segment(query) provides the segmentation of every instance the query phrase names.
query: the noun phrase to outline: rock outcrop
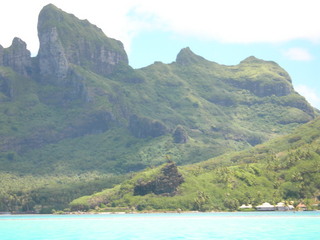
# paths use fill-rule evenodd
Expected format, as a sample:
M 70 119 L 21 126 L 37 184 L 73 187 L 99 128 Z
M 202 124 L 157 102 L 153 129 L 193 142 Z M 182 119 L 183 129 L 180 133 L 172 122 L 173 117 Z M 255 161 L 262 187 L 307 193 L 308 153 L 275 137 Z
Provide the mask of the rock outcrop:
M 39 55 L 38 53 L 40 75 L 45 79 L 49 78 L 53 83 L 58 82 L 63 82 L 67 75 L 69 67 L 69 63 L 66 56 L 64 49 L 58 35 L 57 27 L 52 27 L 54 28 L 44 30 L 43 32 L 39 33 L 40 46 Z
M 117 67 L 121 65 L 128 65 L 128 59 L 121 42 L 110 38 L 106 37 L 102 30 L 91 24 L 86 20 L 80 20 L 73 15 L 64 12 L 53 5 L 49 4 L 43 8 L 39 15 L 38 28 L 38 34 L 40 42 L 40 46 L 38 58 L 40 74 L 43 78 L 43 80 L 48 79 L 59 84 L 64 82 L 72 65 L 77 65 L 96 73 L 105 76 L 112 74 Z
M 19 38 L 17 38 L 17 37 L 13 39 L 12 44 L 9 48 L 4 48 L 0 45 L 0 65 L 12 68 L 14 71 L 22 75 L 26 76 L 30 76 L 32 72 L 32 61 L 30 52 L 26 47 L 26 43 Z
M 171 196 L 175 195 L 178 187 L 179 186 L 184 182 L 184 178 L 183 177 L 179 172 L 174 162 L 170 162 L 164 166 L 161 170 L 161 174 L 153 180 L 145 182 L 146 181 L 140 180 L 139 180 L 134 188 L 134 195 L 141 195 L 141 196 L 145 195 L 149 193 L 153 193 L 157 195 L 167 195 Z
M 265 76 L 258 76 L 257 78 L 253 79 L 248 78 L 245 82 L 232 81 L 233 85 L 239 88 L 248 90 L 257 96 L 261 97 L 272 96 L 272 95 L 279 96 L 284 96 L 288 95 L 293 92 L 293 89 L 291 85 L 287 82 L 282 81 L 278 79 L 274 79 L 270 82 L 266 82 L 263 78 L 267 77 Z
M 158 120 L 153 119 L 145 117 L 141 117 L 136 115 L 132 115 L 130 118 L 129 123 L 129 129 L 132 134 L 136 137 L 138 138 L 155 137 L 161 136 L 167 133 L 168 129 L 165 124 Z
M 180 125 L 178 125 L 174 131 L 173 133 L 173 137 L 174 143 L 178 143 L 183 144 L 187 142 L 188 140 L 188 135 L 185 129 Z

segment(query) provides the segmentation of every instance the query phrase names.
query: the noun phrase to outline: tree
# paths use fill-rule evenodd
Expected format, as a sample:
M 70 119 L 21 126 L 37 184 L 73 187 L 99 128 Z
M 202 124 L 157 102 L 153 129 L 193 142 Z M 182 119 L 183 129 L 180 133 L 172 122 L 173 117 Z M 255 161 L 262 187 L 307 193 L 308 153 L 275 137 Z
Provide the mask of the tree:
M 202 191 L 198 191 L 198 195 L 197 196 L 194 200 L 193 206 L 194 210 L 203 211 L 204 211 L 208 210 L 208 206 L 205 206 L 209 203 L 210 197 L 203 192 Z

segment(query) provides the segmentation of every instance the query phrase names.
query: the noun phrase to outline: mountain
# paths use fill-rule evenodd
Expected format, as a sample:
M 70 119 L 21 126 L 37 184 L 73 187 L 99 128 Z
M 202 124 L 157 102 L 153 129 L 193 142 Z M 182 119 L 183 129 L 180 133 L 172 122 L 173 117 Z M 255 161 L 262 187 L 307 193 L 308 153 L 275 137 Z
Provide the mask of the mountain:
M 101 29 L 91 24 L 86 20 L 81 21 L 73 15 L 65 13 L 51 4 L 43 8 L 39 15 L 38 28 L 38 34 L 40 42 L 40 50 L 37 58 L 40 76 L 48 81 L 50 80 L 54 83 L 67 82 L 73 73 L 75 66 L 80 66 L 85 69 L 103 76 L 107 76 L 114 72 L 117 67 L 122 64 L 127 65 L 128 59 L 121 42 L 105 36 Z
M 278 138 L 244 151 L 226 154 L 204 162 L 186 166 L 176 167 L 174 163 L 170 162 L 159 167 L 146 170 L 136 174 L 128 180 L 116 186 L 94 194 L 76 199 L 70 204 L 72 210 L 118 211 L 166 211 L 189 210 L 206 211 L 237 210 L 243 204 L 256 206 L 266 201 L 275 204 L 282 201 L 289 202 L 293 201 L 295 206 L 300 202 L 304 202 L 310 209 L 316 209 L 320 201 L 320 179 L 319 175 L 320 169 L 320 118 L 317 119 L 298 128 L 291 134 Z M 170 169 L 170 181 L 167 176 L 168 169 Z
M 2 193 L 4 210 L 7 202 L 29 202 L 21 198 L 28 196 L 33 207 L 36 203 L 49 204 L 45 200 L 41 201 L 34 196 L 44 195 L 43 199 L 61 199 L 57 189 L 62 188 L 71 195 L 62 201 L 62 205 L 77 196 L 104 189 L 102 182 L 107 186 L 123 179 L 124 174 L 141 170 L 147 167 L 161 165 L 169 159 L 180 165 L 200 162 L 225 153 L 249 148 L 275 137 L 289 133 L 298 126 L 314 119 L 319 113 L 304 98 L 294 91 L 290 77 L 287 72 L 274 62 L 250 57 L 233 66 L 225 66 L 205 59 L 192 52 L 190 48 L 184 48 L 179 52 L 175 61 L 170 64 L 157 62 L 141 69 L 134 69 L 130 67 L 127 55 L 121 42 L 108 37 L 96 26 L 85 20 L 80 20 L 73 15 L 65 12 L 50 3 L 42 9 L 39 15 L 38 30 L 40 48 L 37 57 L 32 57 L 24 41 L 18 38 L 14 38 L 11 46 L 7 48 L 0 47 L 0 172 L 8 188 L 16 190 Z M 44 186 L 53 186 L 52 192 L 44 191 Z M 21 181 L 30 185 L 24 188 L 18 187 Z M 21 200 L 14 201 L 19 195 Z M 85 190 L 81 192 L 80 184 Z M 25 205 L 23 209 L 32 208 Z

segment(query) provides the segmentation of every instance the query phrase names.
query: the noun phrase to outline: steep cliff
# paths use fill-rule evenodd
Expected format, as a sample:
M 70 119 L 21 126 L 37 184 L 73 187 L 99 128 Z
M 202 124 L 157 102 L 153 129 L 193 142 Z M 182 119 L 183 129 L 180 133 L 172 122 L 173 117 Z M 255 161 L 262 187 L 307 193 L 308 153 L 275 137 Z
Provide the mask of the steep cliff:
M 82 67 L 95 73 L 107 76 L 114 72 L 119 65 L 128 65 L 128 59 L 121 42 L 110 38 L 106 37 L 102 30 L 85 20 L 80 20 L 73 15 L 64 12 L 53 5 L 49 4 L 43 8 L 39 15 L 38 26 L 38 34 L 40 42 L 40 48 L 38 57 L 40 73 L 43 78 L 50 76 L 53 81 L 62 82 L 66 80 L 68 72 L 73 65 L 77 65 Z
M 30 52 L 26 47 L 26 43 L 17 37 L 13 39 L 12 44 L 10 47 L 4 49 L 0 44 L 0 65 L 12 68 L 13 70 L 22 75 L 26 76 L 30 76 L 32 72 L 32 61 Z

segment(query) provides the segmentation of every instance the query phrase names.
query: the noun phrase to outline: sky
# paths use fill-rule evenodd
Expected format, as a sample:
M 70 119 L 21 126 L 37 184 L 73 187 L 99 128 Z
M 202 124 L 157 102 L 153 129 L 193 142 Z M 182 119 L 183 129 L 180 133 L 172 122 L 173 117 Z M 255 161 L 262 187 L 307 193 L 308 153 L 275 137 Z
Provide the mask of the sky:
M 0 44 L 4 47 L 9 47 L 14 37 L 18 37 L 27 43 L 27 47 L 33 56 L 37 55 L 39 44 L 37 33 L 37 22 L 38 14 L 45 5 L 51 3 L 65 11 L 73 14 L 81 19 L 86 19 L 101 28 L 107 36 L 122 41 L 129 58 L 130 65 L 135 68 L 145 67 L 156 61 L 167 63 L 175 61 L 176 56 L 183 47 L 190 47 L 193 52 L 204 57 L 208 60 L 227 65 L 235 65 L 247 57 L 252 56 L 265 60 L 275 61 L 288 72 L 291 77 L 295 90 L 305 97 L 314 107 L 320 108 L 320 23 L 319 0 L 115 0 L 34 0 L 30 1 L 20 0 L 12 0 L 1 3 L 0 22 Z

